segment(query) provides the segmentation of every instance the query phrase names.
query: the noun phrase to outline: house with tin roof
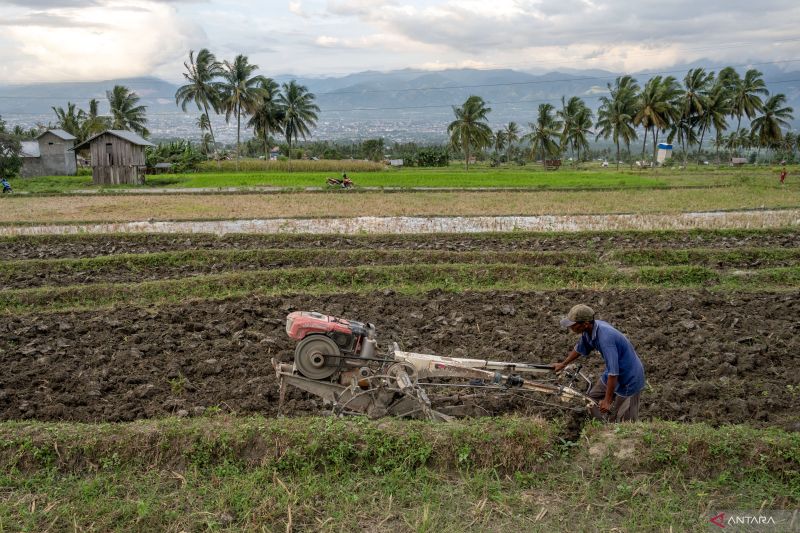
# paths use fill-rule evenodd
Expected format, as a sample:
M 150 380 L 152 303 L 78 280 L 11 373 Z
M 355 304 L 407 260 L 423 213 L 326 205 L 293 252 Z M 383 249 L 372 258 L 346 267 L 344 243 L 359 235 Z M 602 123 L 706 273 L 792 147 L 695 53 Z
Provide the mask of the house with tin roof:
M 129 184 L 140 185 L 144 184 L 146 171 L 145 148 L 155 146 L 134 132 L 123 130 L 107 130 L 88 139 L 74 148 L 74 151 L 89 150 L 94 185 L 108 185 Z
M 76 156 L 73 148 L 76 137 L 61 129 L 50 129 L 41 133 L 33 141 L 23 141 L 21 153 L 22 162 L 21 177 L 30 177 L 60 175 L 75 175 L 77 170 Z

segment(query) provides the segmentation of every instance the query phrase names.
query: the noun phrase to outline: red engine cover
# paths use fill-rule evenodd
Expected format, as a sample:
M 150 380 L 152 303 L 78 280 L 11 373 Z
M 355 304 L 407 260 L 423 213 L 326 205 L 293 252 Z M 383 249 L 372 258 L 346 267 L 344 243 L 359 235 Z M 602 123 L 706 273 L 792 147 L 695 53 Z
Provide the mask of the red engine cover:
M 330 316 L 315 312 L 301 311 L 297 311 L 290 313 L 287 317 L 286 332 L 289 337 L 296 340 L 301 340 L 310 334 L 327 334 L 330 332 L 335 332 L 352 335 L 353 331 L 348 320 Z

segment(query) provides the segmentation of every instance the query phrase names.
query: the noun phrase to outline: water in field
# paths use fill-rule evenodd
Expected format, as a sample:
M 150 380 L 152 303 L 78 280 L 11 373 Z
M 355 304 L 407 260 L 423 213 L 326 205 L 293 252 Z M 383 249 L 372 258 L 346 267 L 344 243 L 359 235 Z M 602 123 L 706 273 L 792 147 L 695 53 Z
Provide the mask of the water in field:
M 775 210 L 693 212 L 673 214 L 560 215 L 520 216 L 426 217 L 377 217 L 371 216 L 348 218 L 310 218 L 306 219 L 286 218 L 244 220 L 194 221 L 138 221 L 134 222 L 0 227 L 0 235 L 67 234 L 86 233 L 207 233 L 217 234 L 238 233 L 290 233 L 335 234 L 472 233 L 522 231 L 554 232 L 559 231 L 685 229 L 701 228 L 706 229 L 730 228 L 749 229 L 800 226 L 800 209 Z

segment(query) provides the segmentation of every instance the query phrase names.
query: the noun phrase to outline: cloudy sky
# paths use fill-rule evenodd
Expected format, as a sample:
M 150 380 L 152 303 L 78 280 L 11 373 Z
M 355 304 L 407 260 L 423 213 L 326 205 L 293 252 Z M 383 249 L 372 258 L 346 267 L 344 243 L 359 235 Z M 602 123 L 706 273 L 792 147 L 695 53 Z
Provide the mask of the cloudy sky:
M 536 71 L 564 68 L 599 68 L 622 72 L 660 69 L 705 58 L 730 64 L 777 61 L 794 71 L 800 67 L 800 3 L 796 0 L 640 0 L 636 2 L 617 0 L 307 0 L 277 1 L 235 0 L 0 0 L 0 83 L 109 79 L 150 74 L 178 82 L 189 50 L 207 47 L 223 60 L 244 52 L 267 75 L 292 74 L 307 76 L 339 75 L 366 70 L 391 70 L 405 67 L 432 69 L 456 67 L 503 68 Z

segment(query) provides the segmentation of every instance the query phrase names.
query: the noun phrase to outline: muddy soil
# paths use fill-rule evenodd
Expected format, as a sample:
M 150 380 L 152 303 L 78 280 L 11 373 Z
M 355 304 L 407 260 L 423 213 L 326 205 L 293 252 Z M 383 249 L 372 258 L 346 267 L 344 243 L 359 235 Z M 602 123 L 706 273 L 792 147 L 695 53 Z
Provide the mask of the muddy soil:
M 238 413 L 276 414 L 278 390 L 269 358 L 276 356 L 290 357 L 294 347 L 284 332 L 284 315 L 295 309 L 314 310 L 376 323 L 382 345 L 395 340 L 406 350 L 445 355 L 479 357 L 518 361 L 552 361 L 563 357 L 576 338 L 558 327 L 558 319 L 573 303 L 584 300 L 631 338 L 645 364 L 649 386 L 643 397 L 642 416 L 685 421 L 705 421 L 713 424 L 740 423 L 800 430 L 797 406 L 800 402 L 800 340 L 794 333 L 800 311 L 800 293 L 720 294 L 698 291 L 617 290 L 600 292 L 580 291 L 446 294 L 435 291 L 421 298 L 396 295 L 389 291 L 367 295 L 255 297 L 217 302 L 192 302 L 171 306 L 5 317 L 0 322 L 0 419 L 95 421 L 121 421 L 170 415 L 198 415 L 210 406 Z M 518 397 L 504 397 L 485 402 L 469 399 L 491 414 L 513 411 L 531 413 L 538 407 Z M 301 392 L 290 391 L 286 407 L 290 414 L 323 413 L 321 403 Z M 596 354 L 587 361 L 594 376 L 602 369 L 602 359 Z
M 628 234 L 621 232 L 565 236 L 534 235 L 516 238 L 449 236 L 438 235 L 392 236 L 373 236 L 362 238 L 352 238 L 337 236 L 305 236 L 279 237 L 268 235 L 234 235 L 219 237 L 211 235 L 169 235 L 165 234 L 96 236 L 77 239 L 52 237 L 44 238 L 0 239 L 0 260 L 74 258 L 121 254 L 132 254 L 201 249 L 299 248 L 366 249 L 412 249 L 466 251 L 518 251 L 600 250 L 626 248 L 685 248 L 702 247 L 725 248 L 754 247 L 800 247 L 800 230 L 785 231 L 724 236 L 711 232 L 675 232 L 661 236 Z

